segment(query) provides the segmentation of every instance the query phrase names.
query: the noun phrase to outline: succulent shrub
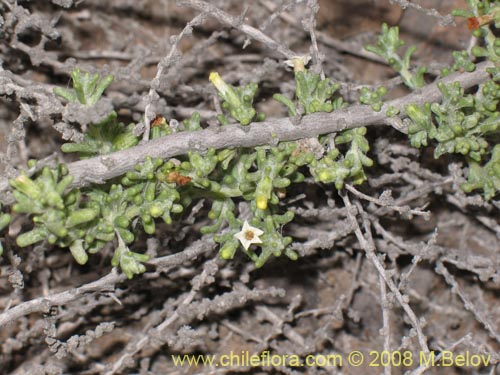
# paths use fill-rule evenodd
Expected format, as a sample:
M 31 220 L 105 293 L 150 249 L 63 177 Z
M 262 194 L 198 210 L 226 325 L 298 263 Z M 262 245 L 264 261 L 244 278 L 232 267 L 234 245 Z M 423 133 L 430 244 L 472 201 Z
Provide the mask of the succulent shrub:
M 296 260 L 298 255 L 290 246 L 293 240 L 283 228 L 294 219 L 294 213 L 288 209 L 284 199 L 291 186 L 312 181 L 342 189 L 346 183 L 361 184 L 367 179 L 367 169 L 373 165 L 366 127 L 358 127 L 333 134 L 321 135 L 305 140 L 278 142 L 252 148 L 239 147 L 188 151 L 185 155 L 167 160 L 148 158 L 124 175 L 105 184 L 76 188 L 71 186 L 72 178 L 64 164 L 52 169 L 47 166 L 33 174 L 22 173 L 10 182 L 16 202 L 12 207 L 12 213 L 30 215 L 32 228 L 16 237 L 18 246 L 27 246 L 42 241 L 68 249 L 79 264 L 85 264 L 90 256 L 107 246 L 114 249 L 111 264 L 119 267 L 130 278 L 145 271 L 145 263 L 149 258 L 135 243 L 141 233 L 154 236 L 160 224 L 170 225 L 197 200 L 205 199 L 211 207 L 200 233 L 211 234 L 220 246 L 220 257 L 231 260 L 240 248 L 259 268 L 271 257 L 283 255 Z M 437 84 L 443 98 L 438 102 L 406 105 L 403 115 L 394 107 L 386 108 L 387 117 L 402 115 L 407 126 L 409 142 L 414 147 L 434 147 L 434 156 L 438 158 L 445 154 L 455 154 L 468 163 L 468 181 L 461 186 L 465 192 L 482 191 L 486 200 L 495 196 L 500 188 L 500 146 L 495 144 L 500 124 L 498 105 L 500 98 L 500 72 L 496 66 L 488 70 L 491 78 L 472 92 L 465 92 L 458 82 Z M 297 118 L 314 113 L 336 111 L 348 105 L 337 92 L 340 85 L 306 68 L 308 57 L 299 56 L 287 62 L 294 68 L 295 92 L 293 99 L 277 92 L 273 98 L 283 104 L 289 115 Z M 500 24 L 500 7 L 487 1 L 468 0 L 469 10 L 454 12 L 469 19 L 469 24 L 479 42 L 470 55 L 465 51 L 453 52 L 454 64 L 442 70 L 443 77 L 454 71 L 472 72 L 475 68 L 474 57 L 480 57 L 497 62 L 500 55 L 500 41 L 490 29 L 490 24 Z M 78 153 L 82 159 L 133 147 L 140 141 L 133 131 L 135 124 L 126 125 L 117 121 L 114 110 L 100 123 L 90 124 L 81 143 L 64 143 L 61 151 Z M 257 113 L 253 102 L 259 88 L 255 82 L 240 87 L 226 83 L 219 73 L 212 72 L 209 78 L 222 102 L 223 111 L 217 118 L 221 126 L 244 126 L 263 120 L 264 115 Z M 365 48 L 384 59 L 401 77 L 404 84 L 412 91 L 425 85 L 425 67 L 412 68 L 411 59 L 415 46 L 401 52 L 404 42 L 400 40 L 398 28 L 384 24 L 376 44 Z M 77 69 L 72 72 L 73 88 L 69 90 L 57 88 L 53 91 L 66 100 L 90 108 L 96 104 L 114 77 L 87 73 Z M 159 116 L 151 122 L 150 140 L 180 132 L 197 132 L 203 128 L 199 114 L 195 112 L 178 127 L 172 127 L 164 117 Z M 383 108 L 387 89 L 363 87 L 358 101 L 378 112 Z M 12 216 L 0 210 L 0 230 L 6 229 Z

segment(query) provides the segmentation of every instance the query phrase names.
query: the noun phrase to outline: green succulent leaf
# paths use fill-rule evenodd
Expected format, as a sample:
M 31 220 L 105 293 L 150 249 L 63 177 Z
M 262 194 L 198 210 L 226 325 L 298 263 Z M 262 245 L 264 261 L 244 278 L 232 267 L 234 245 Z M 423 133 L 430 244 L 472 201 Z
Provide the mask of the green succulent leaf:
M 384 22 L 376 45 L 369 45 L 365 47 L 366 50 L 375 54 L 385 59 L 390 66 L 397 72 L 399 73 L 406 86 L 413 90 L 421 87 L 425 84 L 424 75 L 426 71 L 426 67 L 421 67 L 413 74 L 411 71 L 411 56 L 417 48 L 413 46 L 407 49 L 402 58 L 399 53 L 399 49 L 406 43 L 399 39 L 399 30 L 398 26 L 390 27 Z
M 482 166 L 476 161 L 472 160 L 469 161 L 469 166 L 468 181 L 461 186 L 465 192 L 471 192 L 478 189 L 482 190 L 486 200 L 493 198 L 500 190 L 500 145 L 496 145 L 493 149 L 491 159 Z
M 68 153 L 78 152 L 82 159 L 105 154 L 130 148 L 138 144 L 139 138 L 133 132 L 135 125 L 130 123 L 127 127 L 122 123 L 116 122 L 117 112 L 112 112 L 105 120 L 98 124 L 91 124 L 81 143 L 66 143 L 61 146 L 61 151 Z
M 380 112 L 383 104 L 383 98 L 387 93 L 387 89 L 382 86 L 374 90 L 370 90 L 368 87 L 362 87 L 359 100 L 361 104 L 371 105 L 372 109 L 377 112 Z
M 114 267 L 119 265 L 121 269 L 127 277 L 127 278 L 132 279 L 134 275 L 140 274 L 145 272 L 146 268 L 142 263 L 149 261 L 149 255 L 143 254 L 133 252 L 129 249 L 119 234 L 118 237 L 118 246 L 115 250 L 114 255 L 111 262 Z
M 256 115 L 256 111 L 253 107 L 253 100 L 258 88 L 257 84 L 251 83 L 241 87 L 235 87 L 224 82 L 218 73 L 212 72 L 209 77 L 209 79 L 216 88 L 223 102 L 222 106 L 229 112 L 232 117 L 243 125 L 247 125 L 253 120 Z
M 96 73 L 92 74 L 88 72 L 81 71 L 80 69 L 76 69 L 71 72 L 71 76 L 73 84 L 73 90 L 64 89 L 58 87 L 54 89 L 54 93 L 59 96 L 70 102 L 78 102 L 85 106 L 93 106 L 98 102 L 106 88 L 113 82 L 113 75 L 107 75 L 101 79 L 100 74 Z

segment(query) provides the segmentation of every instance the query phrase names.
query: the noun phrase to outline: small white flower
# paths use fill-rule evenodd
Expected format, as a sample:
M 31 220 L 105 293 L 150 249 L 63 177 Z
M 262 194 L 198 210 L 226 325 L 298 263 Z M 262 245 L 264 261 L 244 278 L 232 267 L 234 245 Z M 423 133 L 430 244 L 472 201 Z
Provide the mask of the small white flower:
M 288 66 L 293 67 L 295 72 L 301 71 L 305 71 L 305 66 L 308 64 L 311 59 L 312 58 L 308 55 L 305 55 L 301 56 L 295 56 L 291 59 L 287 60 L 285 60 L 285 64 Z
M 257 228 L 250 226 L 246 220 L 245 221 L 241 231 L 235 234 L 234 237 L 239 240 L 243 247 L 247 250 L 251 244 L 261 244 L 262 240 L 258 237 L 264 233 L 263 231 Z

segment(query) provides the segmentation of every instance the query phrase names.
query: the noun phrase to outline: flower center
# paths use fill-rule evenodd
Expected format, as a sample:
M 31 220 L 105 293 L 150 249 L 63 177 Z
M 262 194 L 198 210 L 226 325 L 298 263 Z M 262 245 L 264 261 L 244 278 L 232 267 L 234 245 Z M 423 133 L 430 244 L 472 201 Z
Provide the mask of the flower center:
M 245 239 L 250 241 L 251 240 L 254 238 L 254 232 L 250 230 L 246 230 L 248 231 L 245 231 L 244 235 Z

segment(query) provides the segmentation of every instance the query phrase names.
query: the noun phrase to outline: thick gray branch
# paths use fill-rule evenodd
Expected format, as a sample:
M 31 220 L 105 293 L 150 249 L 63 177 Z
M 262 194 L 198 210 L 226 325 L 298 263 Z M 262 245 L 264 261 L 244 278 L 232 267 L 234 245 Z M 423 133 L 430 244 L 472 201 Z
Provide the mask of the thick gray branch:
M 242 126 L 237 125 L 206 129 L 194 132 L 183 132 L 156 139 L 129 149 L 107 155 L 75 162 L 68 165 L 70 174 L 74 176 L 73 186 L 83 186 L 93 182 L 104 182 L 111 178 L 119 176 L 132 169 L 135 165 L 144 161 L 147 156 L 155 158 L 168 158 L 184 154 L 190 151 L 204 151 L 209 148 L 254 147 L 259 145 L 272 144 L 279 141 L 288 141 L 311 137 L 358 127 L 373 125 L 386 125 L 391 123 L 385 114 L 390 105 L 400 110 L 400 116 L 404 117 L 404 107 L 410 103 L 422 104 L 440 100 L 441 94 L 437 87 L 437 81 L 404 97 L 387 102 L 380 112 L 375 112 L 367 105 L 354 105 L 347 108 L 329 113 L 317 113 L 304 116 L 298 124 L 294 124 L 291 118 L 273 119 L 263 122 Z M 486 70 L 492 63 L 482 63 L 477 65 L 476 71 L 471 73 L 456 73 L 443 79 L 442 82 L 447 83 L 458 81 L 466 89 L 486 81 L 489 77 Z

